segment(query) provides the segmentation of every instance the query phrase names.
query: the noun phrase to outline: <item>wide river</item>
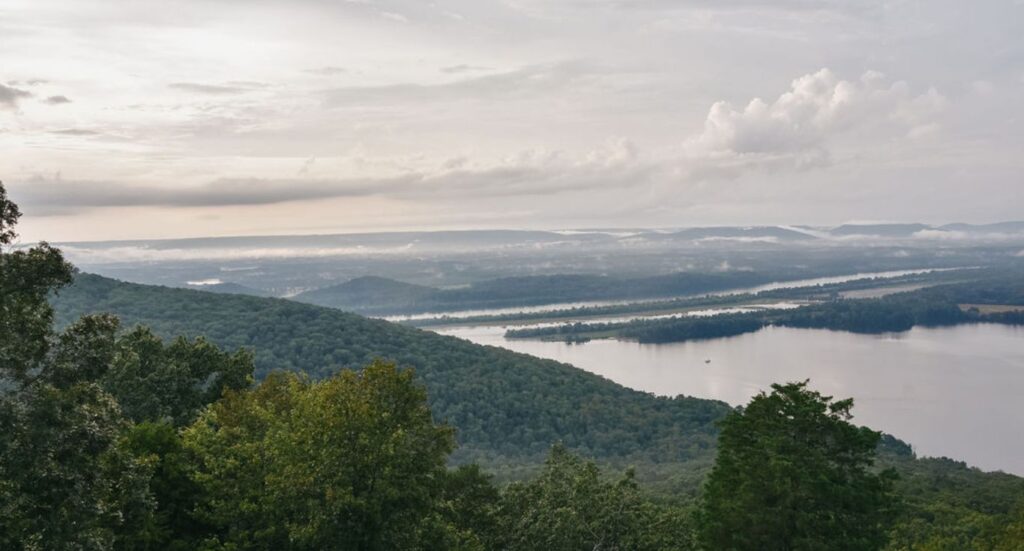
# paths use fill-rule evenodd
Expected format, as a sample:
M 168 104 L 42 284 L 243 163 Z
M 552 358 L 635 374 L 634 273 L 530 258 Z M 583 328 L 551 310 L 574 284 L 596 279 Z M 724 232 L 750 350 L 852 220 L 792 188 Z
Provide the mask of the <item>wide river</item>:
M 811 387 L 835 398 L 855 398 L 854 421 L 892 434 L 912 444 L 920 456 L 948 456 L 987 470 L 1001 470 L 1024 476 L 1024 328 L 983 324 L 934 329 L 917 328 L 901 334 L 865 335 L 819 330 L 770 328 L 737 337 L 671 344 L 643 344 L 613 340 L 597 340 L 582 344 L 503 339 L 503 327 L 438 327 L 437 332 L 571 364 L 631 388 L 661 395 L 682 395 L 718 399 L 738 406 L 776 382 L 811 380 Z

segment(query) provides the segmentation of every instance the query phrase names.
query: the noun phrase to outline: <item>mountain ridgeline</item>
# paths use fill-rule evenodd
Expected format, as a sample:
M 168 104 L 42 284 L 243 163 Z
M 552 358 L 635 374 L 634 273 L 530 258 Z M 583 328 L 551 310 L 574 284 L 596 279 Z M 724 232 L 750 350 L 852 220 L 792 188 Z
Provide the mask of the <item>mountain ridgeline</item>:
M 459 446 L 452 458 L 457 462 L 473 460 L 489 464 L 534 464 L 556 441 L 589 456 L 608 460 L 674 463 L 711 459 L 717 422 L 731 409 L 721 402 L 685 397 L 665 398 L 627 389 L 607 380 L 565 364 L 528 356 L 336 310 L 279 299 L 208 293 L 190 290 L 124 283 L 90 274 L 78 274 L 73 285 L 62 290 L 53 299 L 59 325 L 66 325 L 86 313 L 108 312 L 120 317 L 125 327 L 143 323 L 160 336 L 204 336 L 228 351 L 243 347 L 253 351 L 257 379 L 276 369 L 301 372 L 320 380 L 346 368 L 357 369 L 381 357 L 415 369 L 417 377 L 426 387 L 434 415 L 456 427 Z

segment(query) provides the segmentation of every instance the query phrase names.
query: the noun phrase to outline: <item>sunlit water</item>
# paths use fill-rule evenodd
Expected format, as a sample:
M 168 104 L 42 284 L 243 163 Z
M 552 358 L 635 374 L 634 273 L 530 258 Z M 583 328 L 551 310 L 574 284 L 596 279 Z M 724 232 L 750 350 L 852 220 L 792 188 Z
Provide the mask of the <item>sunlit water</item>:
M 901 334 L 865 335 L 819 330 L 770 328 L 737 337 L 672 344 L 643 344 L 612 340 L 597 340 L 582 344 L 503 339 L 503 327 L 445 327 L 437 332 L 571 364 L 629 387 L 661 395 L 685 395 L 722 400 L 734 405 L 742 404 L 774 382 L 810 380 L 815 389 L 838 398 L 854 397 L 856 422 L 889 432 L 913 444 L 919 455 L 952 457 L 987 470 L 1003 470 L 1024 476 L 1024 328 L 985 324 L 933 329 L 917 328 Z

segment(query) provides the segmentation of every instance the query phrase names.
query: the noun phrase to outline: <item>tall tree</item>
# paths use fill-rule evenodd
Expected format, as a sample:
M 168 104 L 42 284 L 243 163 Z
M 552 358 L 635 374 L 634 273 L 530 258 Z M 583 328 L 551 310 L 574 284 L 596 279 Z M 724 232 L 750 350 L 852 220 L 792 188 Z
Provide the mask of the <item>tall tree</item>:
M 224 352 L 201 336 L 193 341 L 180 337 L 166 345 L 146 327 L 137 327 L 117 340 L 115 358 L 102 380 L 103 387 L 117 399 L 125 415 L 135 422 L 148 421 L 165 421 L 177 427 L 186 426 L 193 421 L 203 407 L 219 399 L 226 390 L 241 390 L 252 384 L 253 358 L 251 352 L 240 350 L 232 354 Z
M 772 386 L 772 394 L 758 394 L 744 409 L 733 412 L 722 422 L 717 459 L 705 487 L 699 518 L 699 539 L 704 548 L 726 550 L 873 550 L 883 547 L 896 503 L 892 490 L 892 471 L 877 473 L 872 468 L 881 433 L 851 424 L 851 399 L 836 401 L 808 389 L 806 382 Z
M 97 382 L 113 357 L 117 320 L 106 316 L 85 317 L 58 336 L 52 329 L 53 313 L 47 297 L 72 279 L 72 270 L 59 251 L 43 243 L 27 250 L 11 250 L 20 211 L 0 184 L 0 549 L 106 549 L 111 546 L 125 510 L 149 508 L 145 467 L 117 448 L 117 441 L 126 424 L 116 402 Z
M 180 339 L 166 347 L 144 328 L 119 337 L 119 320 L 109 315 L 85 316 L 59 334 L 53 328 L 53 312 L 48 299 L 72 280 L 73 270 L 58 250 L 44 243 L 28 249 L 14 249 L 15 227 L 21 213 L 0 183 L 0 549 L 12 550 L 166 549 L 173 528 L 188 525 L 181 517 L 188 500 L 179 499 L 175 482 L 181 478 L 181 446 L 175 430 L 132 428 L 131 420 L 164 420 L 181 426 L 190 422 L 206 404 L 218 398 L 225 389 L 243 388 L 251 382 L 252 360 L 248 353 L 225 354 L 203 340 L 191 341 Z
M 498 513 L 500 527 L 498 540 L 493 547 L 510 551 L 543 549 L 558 551 L 689 549 L 689 538 L 675 530 L 685 519 L 680 515 L 673 516 L 671 510 L 661 510 L 643 499 L 630 471 L 617 481 L 604 480 L 596 465 L 573 455 L 563 445 L 556 445 L 552 449 L 539 476 L 529 482 L 512 484 L 507 488 Z
M 337 549 L 372 550 L 417 548 L 435 529 L 436 505 L 445 475 L 445 459 L 455 445 L 451 428 L 433 423 L 424 390 L 413 381 L 413 374 L 389 364 L 375 363 L 357 373 L 348 369 L 324 381 L 312 383 L 294 374 L 274 373 L 252 392 L 230 392 L 202 415 L 185 433 L 186 444 L 200 459 L 202 465 L 197 479 L 210 499 L 200 505 L 206 520 L 220 531 L 209 543 L 213 548 L 280 549 Z

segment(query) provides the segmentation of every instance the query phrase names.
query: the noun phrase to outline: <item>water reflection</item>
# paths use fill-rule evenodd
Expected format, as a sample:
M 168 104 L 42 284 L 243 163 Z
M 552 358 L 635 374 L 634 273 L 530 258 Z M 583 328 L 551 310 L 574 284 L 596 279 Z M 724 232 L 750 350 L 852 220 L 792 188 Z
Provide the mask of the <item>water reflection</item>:
M 989 470 L 999 469 L 1024 475 L 1024 411 L 1018 405 L 1024 393 L 1024 328 L 982 324 L 935 329 L 918 328 L 902 334 L 865 335 L 817 330 L 774 328 L 730 338 L 670 344 L 649 345 L 611 340 L 598 340 L 583 344 L 504 339 L 502 327 L 468 327 L 442 328 L 438 332 L 568 363 L 636 389 L 663 395 L 683 394 L 741 404 L 772 383 L 810 379 L 817 390 L 841 398 L 854 396 L 856 421 L 892 433 L 914 444 L 919 454 L 952 457 Z

